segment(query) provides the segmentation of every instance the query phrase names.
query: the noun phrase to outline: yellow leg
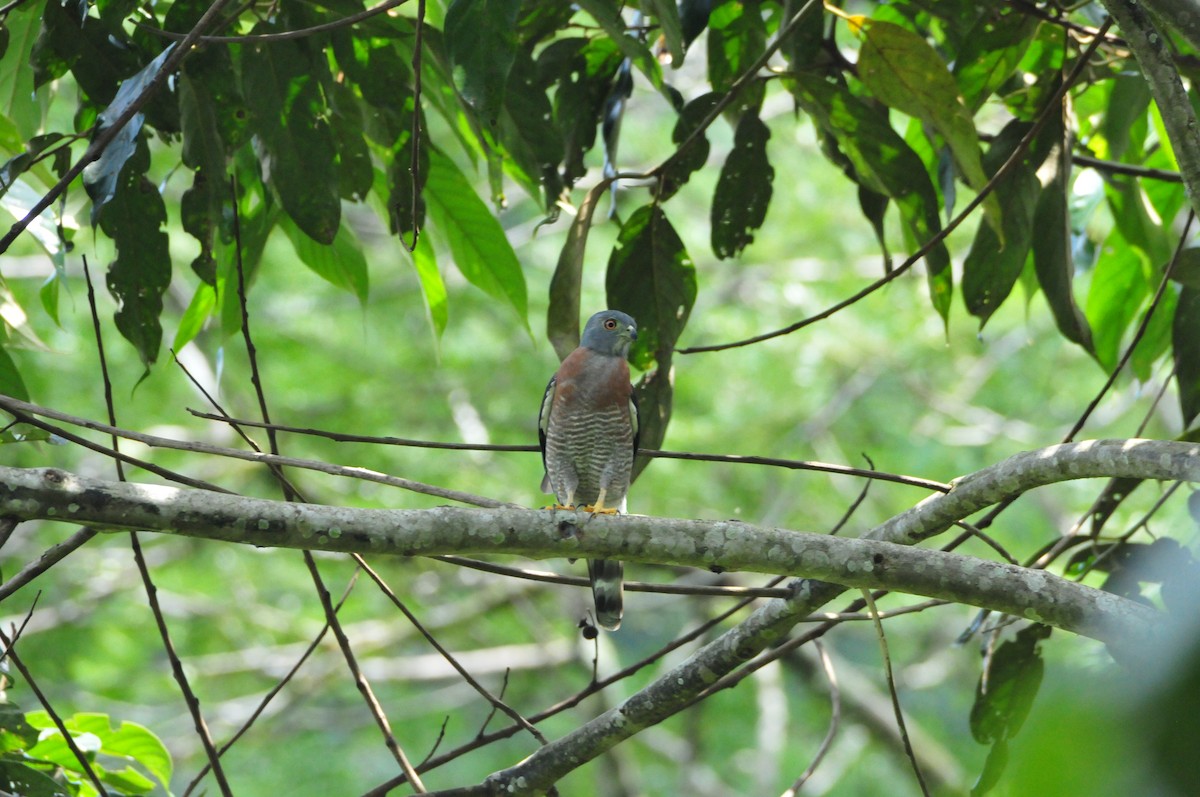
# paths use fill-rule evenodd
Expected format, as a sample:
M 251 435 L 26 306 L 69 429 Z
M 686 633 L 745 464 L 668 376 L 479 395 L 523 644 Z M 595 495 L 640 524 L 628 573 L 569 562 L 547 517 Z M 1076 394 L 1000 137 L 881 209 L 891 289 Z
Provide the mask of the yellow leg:
M 543 507 L 543 509 L 554 510 L 559 510 L 574 511 L 576 508 L 573 501 L 574 493 L 572 492 L 568 494 L 567 499 L 564 503 L 560 503 L 556 502 L 549 506 Z
M 619 514 L 619 509 L 604 506 L 604 502 L 606 495 L 606 488 L 601 488 L 594 505 L 583 506 L 583 510 L 595 514 Z

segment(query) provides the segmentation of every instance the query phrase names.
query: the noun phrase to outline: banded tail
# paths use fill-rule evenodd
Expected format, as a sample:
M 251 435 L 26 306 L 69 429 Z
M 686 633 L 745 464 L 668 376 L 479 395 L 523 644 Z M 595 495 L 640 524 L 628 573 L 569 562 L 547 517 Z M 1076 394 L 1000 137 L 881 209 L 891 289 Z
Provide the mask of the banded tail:
M 599 625 L 610 631 L 619 628 L 623 612 L 622 582 L 623 578 L 623 565 L 619 560 L 587 560 L 595 607 L 596 618 Z

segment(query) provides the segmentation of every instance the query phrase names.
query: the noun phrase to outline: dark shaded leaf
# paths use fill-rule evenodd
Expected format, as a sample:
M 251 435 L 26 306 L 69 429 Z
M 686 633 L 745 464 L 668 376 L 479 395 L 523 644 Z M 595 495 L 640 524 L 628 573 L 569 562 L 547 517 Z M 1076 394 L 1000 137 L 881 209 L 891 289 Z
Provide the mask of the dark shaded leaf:
M 1036 624 L 1023 629 L 1014 639 L 1003 642 L 992 656 L 986 677 L 981 677 L 970 716 L 970 725 L 973 737 L 982 744 L 989 744 L 1014 737 L 1026 719 L 1042 680 L 1044 667 L 1038 644 L 1052 633 L 1048 626 Z
M 1076 303 L 1072 289 L 1075 267 L 1071 243 L 1071 224 L 1069 208 L 1070 163 L 1066 137 L 1059 139 L 1052 154 L 1054 171 L 1052 179 L 1043 186 L 1033 217 L 1031 245 L 1034 265 L 1038 281 L 1050 307 L 1059 330 L 1068 339 L 1078 344 L 1089 352 L 1093 351 L 1091 331 L 1086 318 Z
M 685 45 L 690 45 L 707 26 L 713 3 L 713 0 L 680 0 L 679 7 L 681 30 Z
M 759 3 L 745 3 L 740 0 L 722 0 L 713 6 L 708 22 L 708 80 L 714 91 L 727 92 L 734 83 L 764 51 L 766 43 L 766 28 Z M 746 110 L 759 108 L 763 95 L 762 83 L 757 82 L 741 92 L 738 97 L 729 107 L 728 112 L 732 118 L 737 118 Z
M 1108 147 L 1106 157 L 1115 160 L 1141 161 L 1145 152 L 1145 140 L 1148 130 L 1146 114 L 1151 98 L 1148 84 L 1141 74 L 1122 74 L 1114 77 L 1100 128 Z
M 1185 285 L 1180 291 L 1173 322 L 1172 350 L 1184 428 L 1189 427 L 1200 411 L 1200 289 Z
M 0 167 L 0 198 L 4 195 L 20 175 L 33 165 L 38 156 L 48 148 L 62 139 L 62 133 L 50 133 L 32 138 L 22 152 L 12 157 Z
M 519 262 L 500 224 L 480 199 L 467 179 L 453 162 L 437 149 L 430 147 L 429 152 L 430 166 L 424 194 L 429 212 L 435 225 L 449 245 L 457 266 L 466 279 L 493 297 L 504 300 L 513 306 L 522 322 L 527 324 L 527 299 L 525 279 Z
M 301 230 L 320 243 L 329 244 L 334 240 L 340 223 L 339 177 L 337 171 L 337 152 L 333 134 L 327 121 L 327 110 L 320 86 L 322 71 L 327 71 L 323 58 L 311 58 L 306 47 L 292 41 L 245 47 L 242 54 L 243 91 L 250 99 L 254 127 L 265 150 L 265 178 L 279 198 L 283 208 Z
M 673 369 L 668 362 L 659 362 L 657 369 L 644 373 L 635 386 L 635 395 L 638 405 L 639 429 L 639 448 L 648 450 L 661 449 L 673 409 Z M 650 462 L 651 458 L 640 455 L 635 458 L 631 479 L 635 480 Z
M 48 776 L 21 763 L 10 760 L 0 760 L 0 782 L 6 783 L 6 789 L 13 794 L 18 794 L 24 797 L 67 797 L 70 793 L 62 786 Z
M 659 206 L 652 204 L 639 208 L 624 224 L 608 263 L 606 282 L 608 307 L 626 312 L 637 320 L 639 336 L 630 353 L 630 362 L 640 370 L 647 371 L 657 362 L 660 368 L 668 367 L 675 344 L 685 326 L 696 297 L 695 269 L 682 241 Z
M 1113 177 L 1105 180 L 1105 196 L 1112 210 L 1113 219 L 1125 241 L 1142 252 L 1156 269 L 1161 269 L 1168 261 L 1172 253 L 1172 247 L 1167 228 L 1158 220 L 1152 217 L 1140 181 L 1125 177 Z
M 201 243 L 201 251 L 192 264 L 193 271 L 210 286 L 216 284 L 216 265 L 213 253 L 215 238 L 221 223 L 221 210 L 228 197 L 228 187 L 225 179 L 226 163 L 226 148 L 220 132 L 219 104 L 211 94 L 208 82 L 186 67 L 180 73 L 178 91 L 183 139 L 182 161 L 193 170 L 193 185 L 182 195 L 180 209 L 183 229 Z M 202 64 L 198 69 L 204 73 Z
M 391 232 L 407 238 L 412 233 L 423 226 L 426 209 L 424 190 L 430 167 L 428 141 L 423 134 L 417 145 L 416 174 L 413 167 L 413 152 L 414 142 L 411 135 L 404 135 L 391 152 L 391 161 L 388 167 L 388 202 L 389 224 Z
M 625 23 L 620 14 L 620 9 L 614 0 L 579 0 L 577 5 L 592 16 L 622 53 L 651 83 L 658 90 L 662 91 L 664 87 L 661 69 L 657 60 L 644 42 L 640 41 L 627 33 Z
M 523 4 L 517 26 L 518 38 L 523 44 L 528 46 L 554 36 L 564 28 L 577 10 L 569 3 L 548 3 L 533 0 Z
M 1175 265 L 1169 277 L 1178 284 L 1194 288 L 1200 288 L 1200 248 L 1190 247 L 1180 251 L 1176 259 Z M 0 172 L 0 179 L 2 179 L 2 172 Z
M 162 330 L 159 319 L 162 309 L 162 295 L 170 284 L 171 262 L 167 235 L 163 228 L 167 218 L 163 199 L 144 173 L 149 166 L 149 153 L 144 138 L 138 137 L 133 156 L 126 161 L 112 198 L 104 205 L 99 218 L 99 227 L 115 243 L 117 258 L 109 265 L 106 280 L 108 289 L 120 306 L 114 317 L 118 330 L 134 346 L 147 369 L 156 360 L 161 341 Z
M 953 73 L 967 109 L 975 113 L 991 95 L 1010 78 L 1024 57 L 1030 38 L 1038 28 L 1039 22 L 1033 16 L 1007 6 L 985 7 L 981 16 L 963 38 L 964 45 L 955 58 Z
M 891 257 L 886 240 L 885 227 L 885 219 L 889 201 L 887 196 L 860 185 L 857 192 L 859 204 L 864 216 L 871 224 L 882 253 L 885 272 L 891 272 Z
M 447 10 L 444 27 L 446 51 L 453 66 L 455 84 L 488 125 L 496 125 L 517 48 L 515 28 L 521 0 L 454 0 Z
M 980 225 L 970 249 L 964 261 L 962 291 L 967 310 L 980 319 L 981 328 L 1008 296 L 1022 272 L 1030 252 L 1034 212 L 1038 201 L 1040 185 L 1036 172 L 1053 144 L 1052 125 L 1048 125 L 1026 150 L 1019 164 L 1010 170 L 995 186 L 994 195 L 1003 210 L 1003 241 L 989 225 Z M 989 174 L 994 174 L 1015 150 L 1021 139 L 1031 127 L 1030 123 L 1014 119 L 994 138 L 983 165 Z
M 706 136 L 702 133 L 685 149 L 678 148 L 698 128 L 700 124 L 712 111 L 723 95 L 718 92 L 709 92 L 689 102 L 680 113 L 672 133 L 672 140 L 677 148 L 663 165 L 660 182 L 653 189 L 660 202 L 672 197 L 692 175 L 706 164 L 710 151 L 710 145 Z
M 372 186 L 374 177 L 373 166 L 368 148 L 364 138 L 364 117 L 353 91 L 341 83 L 333 82 L 328 88 L 332 114 L 330 118 L 338 155 L 339 193 L 343 199 L 360 201 L 366 198 Z
M 987 179 L 982 163 L 982 155 L 972 116 L 960 98 L 957 84 L 942 59 L 924 38 L 900 26 L 886 22 L 867 20 L 862 28 L 863 41 L 858 64 L 858 75 L 875 97 L 889 106 L 930 125 L 939 132 L 954 155 L 954 160 L 967 183 L 976 191 L 981 190 Z M 1002 230 L 1002 212 L 998 201 L 991 197 L 982 204 L 987 221 L 997 233 Z
M 855 97 L 843 86 L 838 86 L 820 78 L 801 73 L 796 75 L 792 85 L 798 104 L 811 114 L 829 140 L 825 148 L 835 147 L 844 158 L 856 183 L 895 202 L 909 235 L 919 244 L 925 243 L 940 231 L 937 194 L 921 159 L 890 125 L 885 109 L 870 105 Z M 949 252 L 940 242 L 926 256 L 931 303 L 945 319 L 949 311 L 952 289 Z
M 809 11 L 783 43 L 780 51 L 787 60 L 791 71 L 811 68 L 829 61 L 825 46 L 824 18 L 819 7 L 815 7 Z M 791 2 L 785 4 L 785 19 L 789 18 L 803 6 L 803 2 Z
M 563 136 L 557 128 L 553 111 L 547 96 L 547 86 L 542 83 L 532 60 L 523 52 L 518 52 L 510 74 L 501 117 L 501 136 L 510 158 L 510 165 L 516 166 L 525 178 L 522 182 L 530 194 L 537 199 L 540 190 L 543 207 L 548 213 L 553 210 L 564 186 L 558 169 L 564 158 Z
M 763 225 L 772 193 L 774 170 L 767 157 L 766 147 L 770 134 L 769 129 L 756 114 L 745 113 L 736 128 L 733 147 L 720 173 L 711 209 L 712 241 L 714 253 L 721 259 L 735 256 L 753 241 L 753 232 Z
M 119 44 L 114 46 L 114 35 L 98 19 L 85 15 L 81 18 L 70 11 L 71 5 L 48 0 L 44 6 L 42 30 L 35 44 L 31 58 L 35 88 L 60 77 L 70 70 L 86 96 L 94 105 L 105 105 L 112 101 L 122 78 L 134 74 L 141 68 L 136 51 L 126 45 L 123 35 L 115 39 Z
M 550 285 L 547 319 L 547 335 L 561 361 L 577 347 L 580 339 L 580 327 L 581 283 L 584 254 L 596 205 L 607 189 L 606 182 L 601 182 L 589 190 L 583 202 L 578 208 L 557 263 Z
M 138 112 L 124 125 L 97 159 L 84 168 L 82 177 L 84 186 L 92 200 L 91 221 L 94 227 L 105 204 L 113 198 L 122 167 L 133 154 L 144 116 Z M 113 125 L 128 109 L 160 71 L 163 63 L 176 44 L 171 43 L 149 64 L 135 75 L 122 83 L 113 101 L 99 116 L 95 136 L 101 135 Z
M 602 109 L 623 58 L 615 43 L 605 37 L 588 40 L 581 38 L 568 38 L 551 43 L 539 54 L 537 65 L 545 84 L 552 76 L 558 80 L 554 98 L 554 115 L 556 126 L 563 138 L 564 153 L 563 178 L 567 185 L 572 185 L 587 172 L 583 156 L 593 148 L 600 125 Z

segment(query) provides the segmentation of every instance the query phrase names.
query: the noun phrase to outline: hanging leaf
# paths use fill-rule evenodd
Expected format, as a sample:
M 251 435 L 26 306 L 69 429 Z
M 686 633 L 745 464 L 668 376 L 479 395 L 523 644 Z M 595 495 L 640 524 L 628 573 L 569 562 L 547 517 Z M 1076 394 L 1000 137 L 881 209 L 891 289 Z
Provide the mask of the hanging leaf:
M 664 201 L 674 195 L 688 180 L 693 173 L 701 169 L 706 164 L 710 151 L 710 144 L 703 132 L 686 148 L 679 148 L 692 134 L 712 111 L 723 95 L 718 92 L 709 92 L 689 102 L 682 110 L 672 132 L 672 140 L 677 148 L 662 166 L 660 182 L 654 188 L 658 201 Z
M 139 111 L 124 125 L 96 160 L 86 166 L 83 171 L 83 184 L 92 201 L 91 224 L 95 225 L 105 204 L 113 198 L 122 167 L 133 154 L 144 117 Z M 102 135 L 129 109 L 133 102 L 160 71 L 163 63 L 176 44 L 172 42 L 149 64 L 135 75 L 122 83 L 113 101 L 99 116 L 95 137 Z
M 646 77 L 657 90 L 661 91 L 665 89 L 659 64 L 645 43 L 629 35 L 618 5 L 612 0 L 578 0 L 577 5 L 592 16 L 625 57 Z
M 264 148 L 264 178 L 273 189 L 284 209 L 300 229 L 319 243 L 330 244 L 335 238 L 340 222 L 339 176 L 337 170 L 337 150 L 333 134 L 327 121 L 327 110 L 320 86 L 323 71 L 327 73 L 324 57 L 313 58 L 301 43 L 292 40 L 243 48 L 241 67 L 244 93 L 249 98 L 255 130 Z M 267 32 L 268 26 L 259 26 L 256 31 Z
M 497 122 L 517 47 L 515 28 L 521 0 L 454 0 L 446 12 L 444 31 L 446 48 L 453 70 L 455 84 L 488 125 L 494 126 Z
M 762 226 L 772 194 L 774 171 L 767 157 L 766 146 L 771 132 L 757 115 L 747 112 L 742 117 L 735 131 L 734 144 L 720 173 L 711 209 L 712 243 L 714 253 L 721 259 L 735 256 L 753 241 L 753 232 Z
M 547 317 L 547 331 L 549 339 L 561 361 L 577 347 L 580 339 L 580 315 L 582 270 L 587 241 L 596 205 L 607 189 L 607 183 L 603 181 L 591 188 L 578 208 L 569 230 L 550 284 L 550 299 Z
M 558 129 L 547 93 L 549 86 L 541 84 L 534 62 L 522 51 L 516 57 L 510 74 L 501 117 L 501 135 L 509 156 L 506 166 L 518 169 L 528 193 L 536 199 L 540 197 L 544 210 L 553 213 L 563 186 L 558 169 L 564 158 L 562 135 Z
M 446 289 L 437 266 L 435 251 L 427 234 L 422 234 L 418 239 L 411 255 L 422 291 L 431 325 L 437 338 L 441 337 L 448 323 L 448 303 Z
M 606 279 L 608 307 L 626 312 L 637 320 L 639 334 L 630 354 L 630 363 L 646 372 L 657 361 L 660 368 L 667 366 L 676 343 L 685 326 L 695 300 L 697 287 L 694 266 L 680 239 L 659 205 L 651 204 L 640 208 L 625 222 L 609 260 Z
M 28 390 L 15 363 L 4 345 L 0 345 L 0 393 L 25 401 L 30 401 Z
M 606 38 L 592 39 L 572 38 L 552 42 L 538 56 L 538 70 L 559 77 L 554 97 L 554 122 L 563 139 L 564 155 L 563 178 L 567 185 L 572 185 L 587 172 L 583 156 L 593 148 L 600 124 L 601 112 L 623 58 L 615 43 Z
M 652 17 L 654 23 L 657 23 L 662 39 L 671 58 L 671 67 L 677 69 L 683 64 L 685 50 L 682 26 L 679 9 L 675 0 L 647 0 L 646 9 Z
M 1115 366 L 1121 341 L 1130 323 L 1137 313 L 1150 289 L 1145 276 L 1149 268 L 1144 255 L 1140 250 L 1128 244 L 1122 237 L 1119 229 L 1114 229 L 1109 235 L 1102 248 L 1104 255 L 1098 259 L 1093 272 L 1085 305 L 1085 314 L 1093 332 L 1095 354 L 1102 367 L 1109 371 Z
M 42 110 L 34 94 L 34 71 L 28 68 L 18 68 L 14 67 L 0 68 L 0 116 L 11 120 L 20 139 L 27 139 L 36 133 L 41 123 Z M 0 58 L 5 58 L 11 65 L 29 65 L 40 30 L 43 2 L 35 2 L 10 9 L 0 31 L 7 45 L 0 49 Z
M 758 3 L 746 3 L 739 0 L 723 0 L 714 5 L 708 20 L 708 80 L 714 91 L 726 93 L 732 86 L 764 52 L 766 44 L 766 26 Z M 762 82 L 757 82 L 743 90 L 729 108 L 730 117 L 736 118 L 746 111 L 759 108 L 764 93 Z
M 449 245 L 457 267 L 466 279 L 490 295 L 504 300 L 513 306 L 522 322 L 527 324 L 527 299 L 525 279 L 519 262 L 500 224 L 476 193 L 458 167 L 438 149 L 431 147 L 429 151 L 430 168 L 424 194 L 433 222 Z
M 966 182 L 976 191 L 980 191 L 987 181 L 977 134 L 971 114 L 963 104 L 957 85 L 943 60 L 924 38 L 898 25 L 886 22 L 866 20 L 861 28 L 863 39 L 858 66 L 859 76 L 875 97 L 889 106 L 929 124 L 945 139 Z M 1002 212 L 998 200 L 990 196 L 984 203 L 984 212 L 995 233 L 1002 235 Z
M 305 234 L 289 219 L 285 217 L 281 221 L 280 226 L 289 239 L 299 259 L 315 273 L 335 286 L 353 293 L 364 306 L 369 292 L 369 282 L 367 262 L 354 236 L 342 227 L 330 245 L 318 244 Z
M 1040 25 L 1037 19 L 1014 8 L 998 6 L 984 8 L 981 16 L 963 38 L 964 45 L 954 59 L 953 74 L 967 110 L 976 112 L 993 93 L 1009 80 L 1025 55 L 1030 39 Z

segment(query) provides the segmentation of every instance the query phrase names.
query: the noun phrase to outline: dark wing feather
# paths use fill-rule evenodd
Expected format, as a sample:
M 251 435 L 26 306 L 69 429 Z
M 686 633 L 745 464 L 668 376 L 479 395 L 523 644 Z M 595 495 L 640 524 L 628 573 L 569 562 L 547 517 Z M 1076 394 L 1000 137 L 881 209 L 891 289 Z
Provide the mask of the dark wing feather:
M 546 475 L 543 480 L 541 490 L 548 491 L 549 483 L 548 468 L 546 462 L 546 439 L 551 407 L 554 399 L 557 377 L 553 377 L 547 385 L 540 408 L 538 424 L 539 430 L 539 446 Z

